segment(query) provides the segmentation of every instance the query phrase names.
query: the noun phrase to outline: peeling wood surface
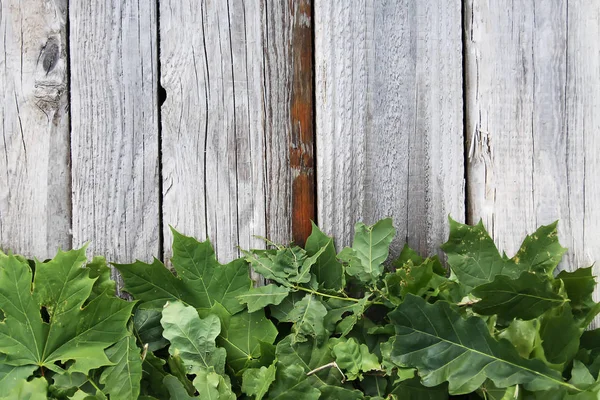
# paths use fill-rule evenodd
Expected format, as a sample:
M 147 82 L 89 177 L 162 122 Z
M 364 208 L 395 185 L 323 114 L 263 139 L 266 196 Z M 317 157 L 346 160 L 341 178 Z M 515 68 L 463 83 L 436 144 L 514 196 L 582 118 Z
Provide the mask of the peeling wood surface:
M 310 19 L 304 21 L 300 5 L 306 2 L 252 1 L 206 1 L 170 0 L 160 2 L 161 82 L 168 96 L 162 107 L 163 179 L 163 218 L 165 222 L 165 259 L 170 256 L 171 235 L 167 225 L 171 225 L 183 233 L 201 238 L 210 237 L 219 258 L 224 262 L 238 256 L 238 245 L 243 249 L 264 247 L 264 242 L 253 235 L 266 236 L 275 241 L 286 242 L 291 239 L 292 200 L 297 193 L 292 185 L 295 152 L 292 147 L 305 142 L 310 132 L 310 106 L 302 103 L 310 94 L 310 87 L 296 81 L 296 73 L 302 78 L 310 74 L 310 65 L 305 65 L 307 53 L 295 54 L 290 45 L 297 37 L 297 29 L 304 29 L 303 44 L 307 39 L 305 30 L 310 29 Z
M 70 223 L 69 124 L 67 85 L 67 48 L 66 21 L 67 1 L 0 0 L 0 63 L 0 86 L 2 93 L 0 100 L 1 139 L 0 144 L 0 248 L 43 259 L 54 256 L 58 247 L 69 248 L 72 242 L 69 235 Z
M 336 238 L 338 247 L 351 244 L 354 224 L 358 219 L 371 224 L 380 218 L 392 216 L 399 233 L 393 244 L 393 253 L 397 254 L 406 241 L 422 253 L 432 253 L 447 237 L 447 215 L 459 220 L 464 218 L 463 163 L 461 1 L 431 0 L 407 0 L 395 2 L 361 1 L 349 8 L 345 0 L 315 0 L 315 44 L 318 219 L 322 228 Z
M 70 16 L 71 87 L 73 206 L 73 246 L 79 246 L 91 240 L 91 253 L 104 255 L 112 262 L 131 262 L 137 258 L 148 261 L 159 252 L 158 132 L 156 12 L 154 2 L 93 1 L 71 2 L 69 9 Z

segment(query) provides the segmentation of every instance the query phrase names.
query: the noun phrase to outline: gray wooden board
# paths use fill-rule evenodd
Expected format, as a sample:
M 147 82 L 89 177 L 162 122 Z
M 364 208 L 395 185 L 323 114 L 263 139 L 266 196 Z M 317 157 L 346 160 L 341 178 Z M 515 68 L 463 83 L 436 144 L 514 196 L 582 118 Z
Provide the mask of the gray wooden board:
M 407 0 L 395 2 L 375 1 L 355 1 L 350 8 L 346 0 L 315 0 L 315 44 L 318 219 L 323 229 L 336 238 L 338 247 L 351 244 L 354 224 L 358 219 L 370 224 L 383 217 L 392 216 L 399 235 L 392 245 L 393 254 L 397 254 L 406 241 L 422 253 L 432 253 L 447 239 L 448 215 L 458 220 L 464 220 L 464 175 L 463 164 L 461 2 L 456 0 Z
M 600 44 L 600 4 L 586 1 L 499 1 L 491 2 L 471 1 L 467 5 L 465 23 L 467 79 L 467 129 L 470 152 L 468 166 L 469 217 L 474 222 L 481 217 L 502 250 L 511 255 L 517 250 L 523 237 L 540 226 L 559 219 L 559 236 L 561 243 L 570 249 L 560 267 L 569 270 L 588 266 L 600 259 L 600 244 L 596 238 L 600 225 L 600 210 L 593 205 L 600 192 L 597 178 L 600 168 L 598 132 L 600 128 Z
M 264 242 L 253 235 L 267 236 L 276 242 L 290 241 L 291 176 L 289 166 L 291 59 L 290 38 L 295 2 L 263 1 L 215 1 L 165 0 L 160 3 L 161 83 L 168 95 L 162 109 L 163 216 L 165 224 L 165 258 L 169 258 L 171 237 L 168 224 L 183 233 L 201 239 L 210 238 L 221 261 L 226 262 L 239 255 L 238 245 L 243 249 L 264 247 Z
M 75 247 L 91 240 L 91 253 L 104 255 L 112 262 L 131 262 L 137 258 L 148 261 L 159 252 L 158 128 L 157 81 L 157 19 L 154 1 L 131 2 L 96 0 L 71 2 L 69 9 L 70 18 L 71 84 L 73 208 L 73 239 Z
M 70 222 L 69 127 L 67 86 L 66 19 L 67 1 L 4 0 L 0 4 L 0 61 L 0 86 L 2 93 L 0 100 L 1 139 L 0 144 L 0 248 L 31 257 L 35 256 L 42 259 L 54 256 L 58 247 L 69 248 L 71 243 L 69 234 Z

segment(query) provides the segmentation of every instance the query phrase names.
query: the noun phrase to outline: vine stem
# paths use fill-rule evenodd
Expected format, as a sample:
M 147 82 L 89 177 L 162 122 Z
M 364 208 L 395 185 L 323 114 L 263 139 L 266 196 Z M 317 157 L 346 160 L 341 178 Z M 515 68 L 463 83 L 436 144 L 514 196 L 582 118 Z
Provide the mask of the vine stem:
M 361 300 L 349 297 L 342 297 L 323 293 L 310 289 L 298 286 L 294 286 L 294 290 L 295 289 L 310 293 L 314 295 L 320 296 L 337 299 L 347 301 L 358 302 Z

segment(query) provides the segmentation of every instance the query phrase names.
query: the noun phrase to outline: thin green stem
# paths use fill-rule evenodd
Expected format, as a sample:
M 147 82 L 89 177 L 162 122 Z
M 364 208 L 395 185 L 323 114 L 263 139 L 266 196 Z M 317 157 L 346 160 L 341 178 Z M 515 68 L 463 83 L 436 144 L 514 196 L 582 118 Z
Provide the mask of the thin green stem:
M 320 296 L 337 299 L 347 301 L 358 302 L 361 300 L 349 297 L 342 297 L 323 293 L 310 289 L 305 288 L 300 286 L 294 286 L 294 290 L 295 289 L 310 293 L 314 295 Z
M 96 384 L 93 380 L 93 379 L 89 378 L 91 379 L 88 379 L 88 383 L 89 381 L 93 387 L 94 385 L 94 387 L 98 392 L 103 393 L 102 391 Z

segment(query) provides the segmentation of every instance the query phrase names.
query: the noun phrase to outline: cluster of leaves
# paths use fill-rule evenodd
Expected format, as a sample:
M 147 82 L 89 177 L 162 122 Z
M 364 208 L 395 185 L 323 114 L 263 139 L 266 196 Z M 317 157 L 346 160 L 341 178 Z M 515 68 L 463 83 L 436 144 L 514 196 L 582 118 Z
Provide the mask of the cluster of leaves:
M 172 271 L 158 261 L 116 265 L 134 302 L 117 299 L 107 264 L 99 257 L 86 265 L 85 249 L 59 253 L 53 260 L 43 263 L 0 254 L 0 358 L 0 392 L 5 398 L 42 399 L 194 399 L 407 399 L 596 399 L 600 398 L 600 330 L 584 330 L 600 311 L 592 296 L 596 284 L 590 268 L 554 273 L 565 250 L 557 240 L 556 224 L 542 227 L 526 238 L 514 258 L 501 255 L 481 223 L 473 227 L 450 220 L 450 238 L 442 247 L 450 269 L 449 275 L 437 257 L 423 258 L 406 246 L 398 259 L 388 263 L 389 247 L 396 233 L 389 218 L 370 226 L 357 223 L 353 245 L 337 253 L 331 239 L 314 226 L 305 247 L 272 245 L 270 249 L 244 252 L 244 257 L 225 265 L 219 265 L 210 242 L 199 242 L 174 231 Z M 249 266 L 268 283 L 259 287 L 249 278 Z

